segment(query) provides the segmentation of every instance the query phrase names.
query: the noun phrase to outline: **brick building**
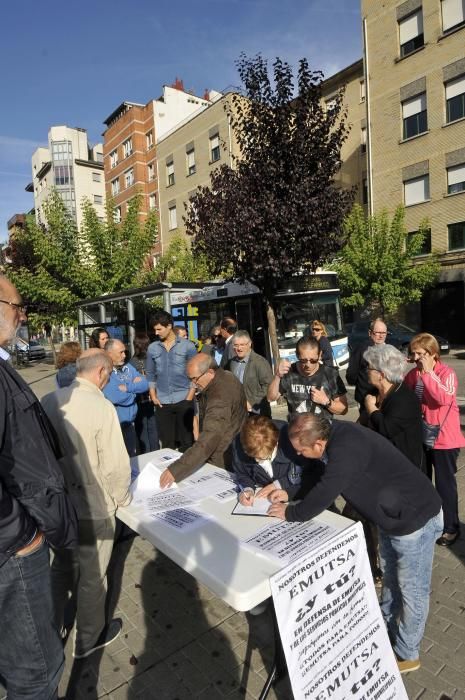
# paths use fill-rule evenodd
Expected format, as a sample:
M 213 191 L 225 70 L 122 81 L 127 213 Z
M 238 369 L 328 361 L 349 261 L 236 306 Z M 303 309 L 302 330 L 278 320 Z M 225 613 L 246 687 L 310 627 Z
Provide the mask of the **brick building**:
M 163 94 L 158 100 L 150 100 L 146 105 L 129 102 L 123 102 L 104 122 L 107 128 L 103 134 L 104 142 L 103 150 L 106 192 L 114 201 L 115 220 L 120 221 L 126 214 L 128 202 L 139 192 L 143 196 L 141 215 L 144 219 L 150 209 L 158 208 L 158 178 L 156 156 L 157 142 L 168 131 L 188 116 L 203 110 L 211 103 L 206 97 L 200 98 L 184 90 L 182 81 L 176 80 L 173 86 L 163 86 Z M 158 243 L 153 253 L 160 253 L 160 247 Z

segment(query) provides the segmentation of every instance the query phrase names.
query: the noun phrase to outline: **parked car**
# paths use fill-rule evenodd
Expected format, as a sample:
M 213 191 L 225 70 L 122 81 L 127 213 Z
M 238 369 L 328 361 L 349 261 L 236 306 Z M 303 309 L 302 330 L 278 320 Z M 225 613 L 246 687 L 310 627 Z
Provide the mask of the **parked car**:
M 408 352 L 408 348 L 410 341 L 419 331 L 411 328 L 401 323 L 387 323 L 388 331 L 386 343 L 390 344 L 397 348 L 406 354 Z M 348 336 L 349 349 L 352 349 L 367 339 L 370 321 L 364 321 L 345 325 Z M 450 349 L 449 341 L 442 337 L 432 333 L 438 342 L 442 355 L 448 354 Z
M 45 359 L 46 355 L 45 349 L 37 340 L 31 340 L 28 342 L 23 339 L 18 337 L 16 340 L 16 351 L 19 363 L 27 363 L 32 360 L 38 360 Z

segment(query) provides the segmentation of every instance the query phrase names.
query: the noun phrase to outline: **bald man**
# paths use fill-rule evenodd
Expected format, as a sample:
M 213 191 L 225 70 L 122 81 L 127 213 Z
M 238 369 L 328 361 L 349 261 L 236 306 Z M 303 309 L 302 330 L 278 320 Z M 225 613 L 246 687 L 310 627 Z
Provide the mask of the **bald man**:
M 198 393 L 199 409 L 199 438 L 176 462 L 163 472 L 160 482 L 162 487 L 168 486 L 175 481 L 179 481 L 186 477 L 206 463 L 229 469 L 232 461 L 231 450 L 231 443 L 240 430 L 247 415 L 247 402 L 242 385 L 234 375 L 218 367 L 213 357 L 200 353 L 187 362 L 186 373 Z
M 8 353 L 4 348 L 13 343 L 19 327 L 26 319 L 26 309 L 18 291 L 5 276 L 0 275 L 0 613 L 2 640 L 0 644 L 0 674 L 6 685 L 8 697 L 54 698 L 64 665 L 63 645 L 53 621 L 53 614 L 49 562 L 48 542 L 55 548 L 76 546 L 77 542 L 77 525 L 74 510 L 67 495 L 58 459 L 61 455 L 54 431 L 36 397 L 22 378 L 11 366 Z
M 106 574 L 114 542 L 116 509 L 129 503 L 130 468 L 129 459 L 121 431 L 116 409 L 101 393 L 113 371 L 112 359 L 102 349 L 91 349 L 83 352 L 76 362 L 77 376 L 72 384 L 47 395 L 42 400 L 43 407 L 57 429 L 65 453 L 61 464 L 70 495 L 78 515 L 79 527 L 79 546 L 76 552 L 59 555 L 53 561 L 52 570 L 56 623 L 62 627 L 68 590 L 73 588 L 72 573 L 78 573 L 76 626 L 74 658 L 84 658 L 115 640 L 121 631 L 121 621 L 116 619 L 106 624 L 105 613 L 106 587 Z

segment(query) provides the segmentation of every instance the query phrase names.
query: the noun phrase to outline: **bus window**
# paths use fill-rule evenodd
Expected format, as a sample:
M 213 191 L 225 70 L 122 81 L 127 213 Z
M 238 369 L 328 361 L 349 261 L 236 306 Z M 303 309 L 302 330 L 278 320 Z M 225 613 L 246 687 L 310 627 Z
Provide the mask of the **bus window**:
M 304 336 L 311 336 L 311 322 L 317 319 L 325 324 L 329 338 L 337 338 L 342 332 L 340 315 L 337 295 L 329 294 L 312 294 L 285 298 L 277 298 L 277 323 L 278 343 L 280 348 L 290 348 L 294 347 L 298 339 Z

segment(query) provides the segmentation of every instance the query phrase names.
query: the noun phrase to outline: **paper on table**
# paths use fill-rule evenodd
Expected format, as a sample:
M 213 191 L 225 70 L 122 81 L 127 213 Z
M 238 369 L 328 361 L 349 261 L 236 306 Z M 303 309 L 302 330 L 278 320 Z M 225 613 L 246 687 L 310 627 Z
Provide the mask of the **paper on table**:
M 192 530 L 211 521 L 211 517 L 207 517 L 202 513 L 182 508 L 172 510 L 152 515 L 153 519 L 157 520 L 179 531 L 187 532 Z
M 159 483 L 162 470 L 156 466 L 150 461 L 141 472 L 131 486 L 131 490 L 133 495 L 133 503 L 139 505 L 143 503 L 147 497 L 159 492 L 163 493 L 163 492 L 177 488 L 176 482 L 165 489 L 160 489 Z
M 253 504 L 249 506 L 244 506 L 238 501 L 233 509 L 232 514 L 234 515 L 267 516 L 267 512 L 271 505 L 270 501 L 265 498 L 255 498 Z
M 194 506 L 196 502 L 186 496 L 178 489 L 166 489 L 168 490 L 159 491 L 144 497 L 141 505 L 145 514 L 150 516 L 165 511 L 192 506 Z
M 195 475 L 184 481 L 181 486 L 183 493 L 194 500 L 202 500 L 205 498 L 213 497 L 219 500 L 227 500 L 229 497 L 237 495 L 237 487 L 233 477 L 219 469 L 211 473 L 205 474 Z M 222 498 L 218 499 L 219 495 Z
M 273 522 L 264 527 L 252 536 L 243 539 L 244 544 L 265 555 L 286 563 L 290 563 L 318 545 L 329 539 L 338 529 L 315 519 L 308 522 L 298 523 L 281 522 L 277 523 Z
M 225 489 L 225 490 L 215 495 L 214 499 L 219 502 L 226 502 L 231 500 L 237 498 L 238 489 L 237 486 L 233 486 L 233 487 Z
M 232 474 L 224 470 L 219 469 L 212 473 L 224 482 L 223 490 L 220 491 L 215 494 L 214 499 L 219 502 L 226 502 L 235 498 L 237 498 L 237 494 L 239 490 L 237 482 L 235 475 Z
M 178 459 L 183 455 L 175 450 L 169 448 L 165 448 L 158 451 L 153 455 L 151 459 L 151 463 L 155 466 L 163 470 L 172 462 Z

